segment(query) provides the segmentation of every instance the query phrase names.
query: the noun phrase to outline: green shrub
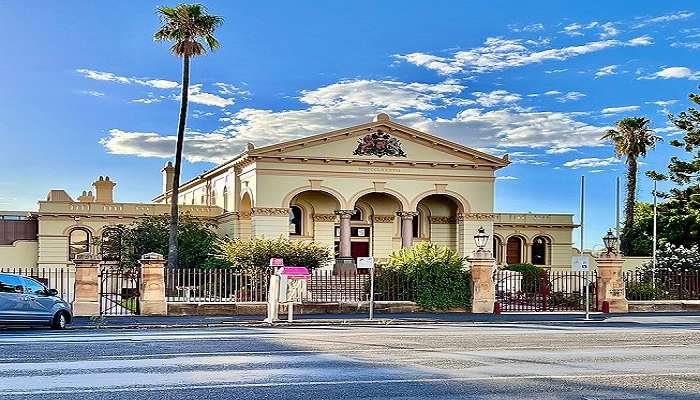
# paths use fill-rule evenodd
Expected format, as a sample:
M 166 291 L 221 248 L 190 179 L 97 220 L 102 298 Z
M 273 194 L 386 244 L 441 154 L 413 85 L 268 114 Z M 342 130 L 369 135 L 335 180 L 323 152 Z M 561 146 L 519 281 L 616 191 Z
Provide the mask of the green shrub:
M 463 307 L 468 308 L 471 304 L 471 280 L 469 272 L 463 269 L 463 259 L 452 249 L 425 242 L 417 244 L 413 247 L 399 250 L 392 254 L 383 270 L 389 272 L 388 277 L 392 274 L 400 274 L 413 283 L 414 291 L 414 301 L 423 308 L 430 310 Z M 390 282 L 379 282 L 378 288 L 382 287 Z M 382 271 L 379 281 L 387 278 L 382 278 Z
M 628 300 L 655 300 L 664 299 L 665 295 L 664 291 L 659 288 L 655 288 L 651 282 L 626 282 L 626 296 Z
M 269 259 L 274 258 L 282 258 L 285 265 L 306 267 L 311 271 L 332 262 L 334 257 L 329 247 L 314 242 L 300 241 L 281 237 L 276 239 L 256 239 L 246 240 L 230 239 L 220 241 L 218 245 L 218 257 L 235 267 L 247 272 L 254 273 L 269 268 Z
M 533 264 L 523 263 L 513 264 L 508 265 L 503 269 L 521 273 L 522 277 L 521 290 L 527 293 L 534 293 L 538 291 L 541 285 L 541 281 L 546 278 L 546 270 Z

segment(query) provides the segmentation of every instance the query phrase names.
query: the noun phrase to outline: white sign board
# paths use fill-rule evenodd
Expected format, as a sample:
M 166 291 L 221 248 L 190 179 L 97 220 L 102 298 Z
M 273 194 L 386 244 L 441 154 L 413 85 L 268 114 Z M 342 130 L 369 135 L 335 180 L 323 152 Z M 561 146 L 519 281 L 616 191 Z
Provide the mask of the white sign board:
M 374 267 L 374 258 L 372 257 L 358 257 L 357 260 L 357 268 L 360 269 L 373 269 Z
M 588 256 L 573 256 L 572 259 L 572 271 L 577 272 L 588 272 L 590 269 L 590 257 Z

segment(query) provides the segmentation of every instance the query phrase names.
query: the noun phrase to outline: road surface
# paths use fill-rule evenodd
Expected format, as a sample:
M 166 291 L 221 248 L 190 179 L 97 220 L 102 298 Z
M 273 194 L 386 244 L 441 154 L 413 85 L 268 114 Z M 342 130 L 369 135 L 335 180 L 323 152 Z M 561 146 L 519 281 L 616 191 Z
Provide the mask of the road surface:
M 362 326 L 335 325 L 282 328 L 227 328 L 139 330 L 87 330 L 59 332 L 35 329 L 0 332 L 0 399 L 127 399 L 247 399 L 264 398 L 317 400 L 341 398 L 404 399 L 440 399 L 459 398 L 482 399 L 700 399 L 700 316 L 673 316 L 638 320 L 632 317 L 615 322 L 507 323 L 462 323 Z

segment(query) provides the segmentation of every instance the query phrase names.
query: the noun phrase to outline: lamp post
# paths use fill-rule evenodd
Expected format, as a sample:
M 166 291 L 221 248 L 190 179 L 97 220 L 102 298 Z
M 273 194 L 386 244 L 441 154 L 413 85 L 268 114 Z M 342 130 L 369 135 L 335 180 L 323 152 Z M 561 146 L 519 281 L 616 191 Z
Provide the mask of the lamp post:
M 480 227 L 477 232 L 474 236 L 475 243 L 477 247 L 477 252 L 481 252 L 485 250 L 484 249 L 488 241 L 489 236 L 485 231 L 484 227 Z
M 612 229 L 609 229 L 606 235 L 602 238 L 603 240 L 604 245 L 607 251 L 607 254 L 616 254 L 617 252 L 617 246 L 618 240 L 617 236 L 613 234 Z

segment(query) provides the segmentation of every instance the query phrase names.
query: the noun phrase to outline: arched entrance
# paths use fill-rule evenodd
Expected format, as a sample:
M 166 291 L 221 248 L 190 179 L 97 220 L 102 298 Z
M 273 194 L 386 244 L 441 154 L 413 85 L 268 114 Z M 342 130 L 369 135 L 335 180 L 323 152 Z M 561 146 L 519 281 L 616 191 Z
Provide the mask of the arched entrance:
M 241 240 L 251 240 L 252 225 L 251 227 L 252 206 L 253 206 L 251 197 L 249 192 L 245 192 L 242 196 L 240 201 L 239 218 L 239 236 Z
M 428 241 L 441 246 L 446 246 L 455 250 L 458 249 L 458 241 L 457 216 L 461 209 L 459 201 L 451 196 L 444 194 L 431 194 L 420 200 L 417 205 L 417 210 L 418 214 L 414 220 L 414 240 L 421 241 Z
M 353 206 L 353 213 L 350 219 L 350 254 L 353 259 L 363 256 L 372 256 L 376 258 L 387 258 L 395 250 L 400 249 L 402 245 L 401 232 L 401 218 L 396 214 L 404 211 L 400 200 L 392 194 L 376 192 L 361 195 Z M 341 238 L 340 226 L 336 226 L 336 237 L 339 247 Z
M 517 264 L 523 262 L 522 256 L 523 250 L 523 241 L 521 237 L 517 236 L 512 236 L 507 240 L 506 247 L 506 264 Z
M 330 249 L 335 248 L 334 233 L 336 224 L 338 220 L 335 212 L 341 207 L 341 202 L 331 194 L 323 191 L 310 189 L 299 193 L 293 196 L 288 205 L 290 209 L 289 220 L 289 236 L 291 240 L 304 240 L 313 241 L 326 246 Z M 331 268 L 330 264 L 324 268 Z
M 538 236 L 533 239 L 531 252 L 532 256 L 532 264 L 537 265 L 548 265 L 549 247 L 549 241 L 547 237 L 543 236 Z

